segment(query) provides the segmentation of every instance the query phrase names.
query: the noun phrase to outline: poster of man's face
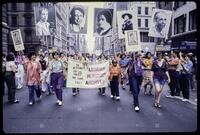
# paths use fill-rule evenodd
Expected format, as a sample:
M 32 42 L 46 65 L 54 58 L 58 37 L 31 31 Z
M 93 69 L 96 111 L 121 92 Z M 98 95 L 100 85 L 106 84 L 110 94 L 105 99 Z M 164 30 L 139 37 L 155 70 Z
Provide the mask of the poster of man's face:
M 95 37 L 99 37 L 104 36 L 104 37 L 109 36 L 112 34 L 113 22 L 113 9 L 107 9 L 99 8 L 95 8 L 94 17 L 94 35 Z
M 49 35 L 53 34 L 53 30 L 54 32 L 56 28 L 55 19 L 55 7 L 51 5 L 52 6 L 47 6 L 37 7 L 39 6 L 34 7 L 35 22 L 36 26 L 36 35 L 39 36 L 45 35 Z
M 136 29 L 137 25 L 137 16 L 134 16 L 133 11 L 129 10 L 125 10 L 123 11 L 118 11 L 117 14 L 117 19 L 118 29 L 119 39 L 125 38 L 125 31 L 130 30 Z
M 87 32 L 87 14 L 88 8 L 85 6 L 74 5 L 70 5 L 69 10 L 69 16 L 68 21 L 69 19 L 68 33 L 77 33 L 86 34 Z
M 171 20 L 172 11 L 157 9 L 153 9 L 152 16 L 150 24 L 149 35 L 147 35 L 153 37 L 166 38 L 168 33 Z

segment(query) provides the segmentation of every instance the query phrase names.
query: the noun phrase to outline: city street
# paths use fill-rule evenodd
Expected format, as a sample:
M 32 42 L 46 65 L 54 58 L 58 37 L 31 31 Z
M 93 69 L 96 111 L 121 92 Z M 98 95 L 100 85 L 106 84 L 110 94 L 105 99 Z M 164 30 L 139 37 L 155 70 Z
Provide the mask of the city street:
M 71 89 L 64 89 L 63 98 L 63 106 L 56 106 L 56 95 L 47 96 L 47 93 L 43 93 L 42 101 L 38 101 L 32 106 L 28 106 L 28 90 L 26 87 L 20 90 L 17 90 L 16 97 L 20 100 L 20 104 L 9 104 L 7 101 L 7 95 L 4 96 L 3 101 L 3 131 L 6 133 L 112 133 L 116 132 L 124 133 L 129 132 L 133 133 L 138 132 L 193 132 L 197 130 L 197 107 L 195 103 L 192 99 L 196 95 L 191 91 L 191 98 L 190 102 L 184 102 L 177 98 L 168 98 L 164 96 L 167 94 L 168 86 L 165 86 L 161 101 L 162 108 L 157 108 L 153 107 L 153 96 L 143 96 L 143 89 L 139 94 L 140 112 L 135 112 L 132 106 L 133 99 L 132 94 L 129 94 L 127 85 L 126 90 L 122 90 L 120 86 L 120 93 L 121 101 L 110 99 L 110 88 L 107 88 L 105 97 L 99 94 L 97 89 L 80 89 L 80 95 L 73 97 Z

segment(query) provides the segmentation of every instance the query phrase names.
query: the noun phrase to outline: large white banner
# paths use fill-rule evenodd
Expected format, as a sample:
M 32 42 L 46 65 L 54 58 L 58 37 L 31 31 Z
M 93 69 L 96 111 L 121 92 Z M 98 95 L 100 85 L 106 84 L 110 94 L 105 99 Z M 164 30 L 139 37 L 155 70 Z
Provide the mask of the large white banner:
M 67 87 L 74 88 L 96 88 L 107 87 L 108 85 L 109 65 L 109 61 L 95 62 L 96 63 L 90 62 L 85 62 L 77 60 L 71 59 L 69 59 L 68 62 L 68 70 L 67 83 Z
M 117 17 L 118 29 L 119 39 L 125 38 L 125 31 L 130 30 L 137 29 L 137 16 L 133 16 L 137 14 L 133 14 L 133 11 L 131 10 L 125 10 L 123 11 L 118 11 L 117 13 Z
M 152 16 L 150 23 L 150 27 L 148 36 L 155 37 L 163 38 L 167 38 L 168 33 L 170 25 L 171 19 L 172 11 L 159 9 L 153 9 Z
M 141 51 L 141 45 L 140 38 L 140 34 L 139 30 L 127 30 L 129 31 L 125 31 L 125 35 L 126 49 L 127 52 L 131 52 L 136 51 L 134 52 L 138 51 Z
M 19 51 L 24 50 L 24 46 L 22 38 L 20 29 L 15 30 L 11 31 L 11 34 L 14 46 L 15 51 Z

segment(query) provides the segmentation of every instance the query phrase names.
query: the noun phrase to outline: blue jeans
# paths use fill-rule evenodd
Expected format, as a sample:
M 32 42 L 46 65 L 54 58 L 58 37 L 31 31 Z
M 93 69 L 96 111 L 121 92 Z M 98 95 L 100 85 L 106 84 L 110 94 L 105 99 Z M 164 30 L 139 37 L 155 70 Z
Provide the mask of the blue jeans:
M 35 102 L 34 95 L 34 91 L 35 91 L 38 98 L 41 96 L 41 92 L 39 88 L 39 85 L 30 85 L 32 86 L 28 86 L 29 92 L 29 102 L 33 102 L 34 103 Z
M 139 106 L 139 102 L 138 97 L 140 90 L 141 85 L 143 77 L 143 76 L 134 75 L 129 77 L 129 82 L 130 88 L 133 94 L 133 99 L 134 101 L 133 102 L 134 106 Z

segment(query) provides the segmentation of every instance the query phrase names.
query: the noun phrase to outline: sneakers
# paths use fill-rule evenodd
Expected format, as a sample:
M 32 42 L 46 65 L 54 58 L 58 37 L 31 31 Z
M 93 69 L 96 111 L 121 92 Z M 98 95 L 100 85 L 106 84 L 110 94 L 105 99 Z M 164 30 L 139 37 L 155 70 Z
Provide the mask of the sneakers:
M 12 103 L 19 103 L 19 100 L 15 99 Z
M 60 107 L 62 105 L 62 101 L 58 100 L 57 99 L 57 103 Z
M 76 93 L 75 92 L 71 95 L 76 96 Z
M 105 93 L 102 93 L 103 96 L 105 96 Z
M 114 98 L 113 94 L 112 96 L 111 94 L 110 98 Z
M 190 101 L 188 99 L 184 98 L 183 97 L 182 101 L 185 102 Z
M 120 97 L 118 96 L 114 98 L 117 100 L 120 100 Z
M 139 107 L 137 106 L 134 108 L 135 112 L 139 112 Z
M 29 105 L 33 105 L 33 102 L 29 102 Z
M 171 98 L 173 98 L 175 96 L 167 95 L 166 96 L 166 97 Z

